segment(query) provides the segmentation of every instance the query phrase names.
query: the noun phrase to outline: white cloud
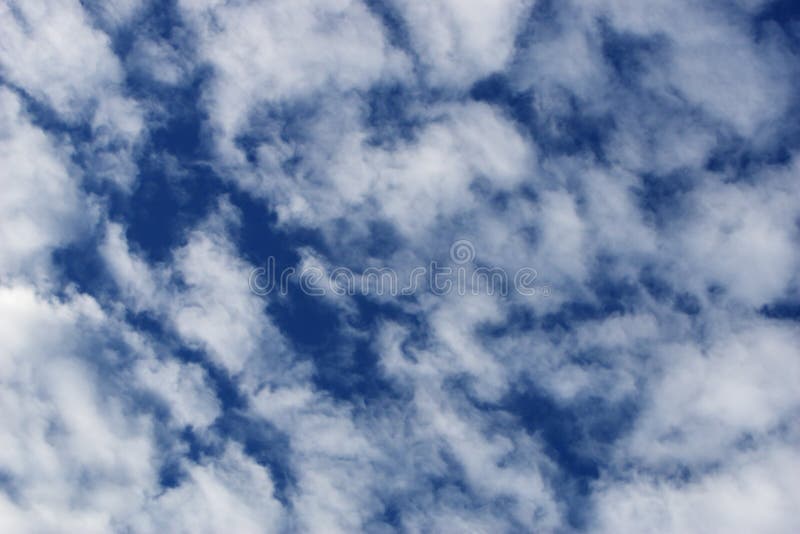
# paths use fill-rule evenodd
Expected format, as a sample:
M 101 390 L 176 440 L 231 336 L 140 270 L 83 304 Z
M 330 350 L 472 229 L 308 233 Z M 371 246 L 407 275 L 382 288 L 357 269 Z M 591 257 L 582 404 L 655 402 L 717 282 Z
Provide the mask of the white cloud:
M 267 3 L 180 2 L 184 15 L 199 34 L 199 60 L 213 67 L 214 77 L 205 96 L 205 100 L 220 149 L 230 164 L 237 158 L 233 144 L 234 137 L 247 125 L 248 116 L 264 103 L 278 103 L 310 97 L 332 91 L 363 89 L 385 76 L 396 76 L 406 69 L 406 60 L 400 52 L 392 50 L 386 41 L 379 23 L 360 2 L 337 0 L 314 1 L 282 1 Z
M 104 240 L 98 249 L 124 297 L 128 299 L 129 308 L 139 311 L 150 309 L 155 309 L 165 304 L 160 301 L 159 286 L 165 282 L 159 280 L 161 273 L 151 268 L 146 262 L 131 251 L 124 234 L 124 228 L 116 223 L 107 223 Z
M 800 526 L 793 511 L 798 504 L 797 475 L 800 471 L 800 465 L 795 451 L 785 446 L 774 446 L 763 452 L 743 454 L 721 470 L 702 477 L 698 480 L 681 483 L 653 480 L 643 476 L 623 484 L 611 484 L 599 490 L 596 520 L 593 525 L 594 531 L 611 533 L 626 532 L 692 533 L 743 531 L 787 534 L 796 531 Z
M 213 533 L 230 530 L 248 534 L 280 532 L 288 526 L 281 503 L 274 498 L 274 485 L 266 470 L 245 454 L 238 445 L 230 444 L 219 457 L 207 459 L 198 464 L 187 463 L 188 478 L 180 486 L 170 489 L 147 503 L 139 515 L 132 518 L 131 524 L 137 532 L 165 531 L 184 533 Z
M 87 148 L 94 163 L 94 172 L 123 186 L 129 186 L 136 174 L 131 160 L 132 154 L 144 129 L 143 114 L 138 104 L 124 95 L 124 71 L 112 50 L 109 36 L 92 27 L 81 5 L 70 0 L 49 0 L 41 3 L 14 2 L 0 9 L 0 70 L 8 82 L 23 89 L 29 95 L 50 107 L 66 122 L 76 124 L 86 121 L 90 122 L 94 137 Z
M 61 145 L 31 123 L 18 97 L 8 89 L 0 88 L 0 129 L 3 133 L 0 139 L 0 185 L 4 193 L 0 197 L 0 273 L 5 276 L 42 280 L 48 277 L 47 267 L 50 254 L 54 248 L 67 244 L 92 225 L 94 217 L 90 205 L 79 190 L 79 170 L 72 167 L 69 160 L 69 148 Z
M 167 41 L 144 38 L 139 38 L 135 43 L 132 50 L 126 57 L 126 66 L 135 73 L 141 76 L 169 86 L 179 85 L 184 82 L 191 71 L 192 65 L 188 58 L 184 57 L 185 52 Z
M 667 247 L 679 267 L 675 277 L 676 284 L 700 293 L 704 287 L 716 285 L 722 288 L 729 297 L 756 308 L 768 303 L 784 294 L 794 280 L 800 260 L 795 244 L 797 230 L 792 223 L 800 214 L 800 210 L 791 199 L 798 194 L 794 165 L 778 173 L 757 172 L 758 180 L 754 183 L 717 184 L 713 182 L 700 186 L 689 197 L 688 215 L 667 231 Z
M 221 413 L 219 402 L 213 391 L 209 388 L 206 373 L 200 365 L 190 363 L 184 364 L 173 361 L 159 361 L 152 359 L 148 361 L 143 359 L 138 362 L 134 375 L 138 383 L 150 388 L 160 396 L 167 404 L 174 420 L 178 426 L 190 425 L 199 429 L 209 426 Z
M 757 439 L 770 433 L 793 418 L 800 404 L 794 385 L 800 377 L 798 361 L 798 333 L 793 329 L 751 320 L 747 327 L 738 327 L 735 333 L 723 327 L 716 340 L 704 351 L 690 345 L 669 344 L 658 348 L 659 369 L 650 369 L 652 384 L 647 393 L 648 398 L 639 421 L 630 438 L 630 449 L 624 449 L 620 454 L 641 458 L 643 462 L 655 465 L 672 462 L 693 465 L 723 461 L 735 448 L 738 441 L 749 435 Z
M 0 530 L 142 531 L 389 531 L 387 503 L 404 529 L 444 531 L 565 530 L 570 503 L 557 480 L 573 476 L 568 465 L 559 465 L 536 421 L 527 429 L 505 403 L 509 393 L 531 385 L 581 428 L 569 451 L 597 462 L 603 468 L 589 498 L 588 526 L 595 531 L 795 531 L 798 393 L 797 328 L 758 316 L 758 308 L 790 294 L 797 287 L 797 164 L 745 166 L 746 176 L 706 168 L 710 155 L 728 141 L 757 152 L 775 139 L 791 99 L 792 57 L 773 33 L 753 41 L 744 16 L 766 5 L 759 0 L 741 0 L 729 11 L 686 2 L 595 1 L 555 5 L 556 21 L 528 21 L 530 1 L 393 2 L 409 36 L 409 51 L 393 48 L 381 22 L 362 2 L 338 0 L 263 3 L 184 0 L 178 5 L 188 33 L 167 42 L 140 37 L 123 63 L 114 55 L 109 35 L 137 18 L 142 4 L 123 1 L 83 9 L 78 2 L 52 0 L 42 4 L 4 3 L 0 9 L 0 72 L 11 89 L 0 88 L 0 277 L 0 406 L 6 415 L 0 433 Z M 222 197 L 202 221 L 186 230 L 162 263 L 151 264 L 126 239 L 127 221 L 110 222 L 105 203 L 80 191 L 85 178 L 99 174 L 131 186 L 137 147 L 151 118 L 125 93 L 125 68 L 167 91 L 208 65 L 201 101 L 212 143 L 211 168 L 275 210 L 283 227 L 319 230 L 329 246 L 329 257 L 306 247 L 300 261 L 330 268 L 339 261 L 409 269 L 446 256 L 453 238 L 470 238 L 481 262 L 507 268 L 534 267 L 555 291 L 551 299 L 421 294 L 391 302 L 416 321 L 360 326 L 356 300 L 335 299 L 347 344 L 371 341 L 380 375 L 392 388 L 373 399 L 346 400 L 316 384 L 317 364 L 309 354 L 297 354 L 248 284 L 251 266 L 236 243 L 242 219 L 232 200 Z M 52 251 L 81 237 L 100 237 L 98 251 L 117 289 L 91 297 L 63 284 L 50 262 Z M 214 423 L 234 415 L 280 436 L 284 482 Z M 466 99 L 470 84 L 497 71 L 506 74 L 517 106 L 529 106 L 531 124 L 516 124 L 504 108 Z M 377 84 L 399 84 L 398 114 L 414 126 L 384 142 L 382 124 L 371 124 L 366 92 Z M 602 47 L 612 32 L 649 45 L 630 79 L 621 80 Z M 22 102 L 41 103 L 70 127 L 90 131 L 92 140 L 75 146 L 36 125 Z M 642 205 L 649 180 L 679 176 L 687 178 L 678 198 L 656 198 L 665 215 L 656 222 Z M 374 247 L 373 224 L 389 225 L 402 249 Z M 242 403 L 233 411 L 215 393 L 216 379 L 229 381 Z M 582 135 L 583 122 L 600 130 L 594 149 L 563 147 Z M 162 488 L 158 472 L 167 456 L 179 466 L 174 487 Z M 604 417 L 626 419 L 603 426 L 610 439 L 582 432 Z M 187 425 L 205 446 L 189 455 L 182 434 Z M 158 333 L 128 323 L 131 313 L 159 323 Z M 202 355 L 192 364 L 172 355 L 180 345 Z M 646 269 L 663 285 L 662 296 L 642 279 Z M 697 302 L 692 313 L 679 309 L 678 294 Z M 618 403 L 635 404 L 634 416 L 616 412 Z M 517 311 L 531 315 L 518 331 L 513 323 Z M 518 40 L 517 31 L 530 22 L 534 34 Z M 247 150 L 236 144 L 243 135 L 255 141 Z
M 715 8 L 706 3 L 661 1 L 645 4 L 629 0 L 596 0 L 587 4 L 599 14 L 607 15 L 616 30 L 646 37 L 666 37 L 669 41 L 668 61 L 648 65 L 644 86 L 665 95 L 673 90 L 715 118 L 734 127 L 740 133 L 747 136 L 755 135 L 759 129 L 779 120 L 790 101 L 792 68 L 789 53 L 776 41 L 768 38 L 758 43 L 752 38 L 749 19 L 742 18 L 735 12 Z
M 106 317 L 90 297 L 76 296 L 67 302 L 50 301 L 38 296 L 32 288 L 24 286 L 2 286 L 0 290 L 0 312 L 3 316 L 0 379 L 3 385 L 0 397 L 4 419 L 0 434 L 0 466 L 8 478 L 11 491 L 2 495 L 4 530 L 35 531 L 62 529 L 103 532 L 111 528 L 113 518 L 124 514 L 157 484 L 152 460 L 157 454 L 153 447 L 148 419 L 131 413 L 123 398 L 109 391 L 111 384 L 99 385 L 96 374 L 106 358 L 113 357 L 108 347 L 92 344 Z M 96 357 L 95 363 L 84 359 Z
M 416 238 L 430 231 L 436 222 L 479 208 L 484 199 L 470 189 L 477 179 L 487 180 L 497 190 L 509 190 L 536 172 L 536 149 L 507 119 L 487 105 L 479 103 L 445 106 L 428 110 L 427 123 L 414 139 L 389 147 L 371 146 L 361 124 L 360 111 L 350 102 L 333 101 L 322 117 L 309 127 L 311 138 L 308 143 L 287 150 L 267 144 L 261 146 L 259 153 L 262 170 L 258 185 L 242 180 L 244 187 L 277 200 L 278 215 L 286 222 L 321 227 L 348 212 L 357 227 L 372 219 L 382 218 L 390 222 L 404 237 Z M 298 172 L 286 176 L 279 167 L 296 149 L 307 153 L 308 163 Z
M 148 4 L 148 0 L 105 0 L 99 1 L 82 2 L 83 7 L 94 15 L 98 21 L 105 27 L 112 30 L 122 27 L 131 22 Z
M 414 50 L 427 70 L 427 76 L 433 83 L 455 88 L 463 88 L 480 78 L 503 69 L 513 54 L 517 31 L 523 24 L 533 2 L 526 0 L 438 0 L 427 2 L 420 2 L 405 0 L 394 0 L 394 4 L 403 16 L 408 28 Z

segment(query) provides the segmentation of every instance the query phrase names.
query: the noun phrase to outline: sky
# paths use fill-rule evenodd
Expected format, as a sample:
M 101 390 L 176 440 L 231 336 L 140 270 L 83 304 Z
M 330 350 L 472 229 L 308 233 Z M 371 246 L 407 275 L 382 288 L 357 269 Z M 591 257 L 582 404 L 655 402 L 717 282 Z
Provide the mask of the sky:
M 0 0 L 0 531 L 11 533 L 354 533 L 800 533 L 800 45 L 800 3 L 789 0 Z

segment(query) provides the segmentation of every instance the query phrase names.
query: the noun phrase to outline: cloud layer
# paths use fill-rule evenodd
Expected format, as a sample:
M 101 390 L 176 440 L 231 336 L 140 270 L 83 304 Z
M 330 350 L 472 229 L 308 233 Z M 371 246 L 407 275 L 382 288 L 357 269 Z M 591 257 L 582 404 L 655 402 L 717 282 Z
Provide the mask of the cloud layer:
M 11 532 L 668 532 L 798 532 L 800 373 L 800 184 L 797 80 L 800 15 L 789 1 L 657 1 L 389 0 L 104 2 L 0 0 L 0 435 L 0 530 Z M 468 268 L 534 269 L 548 296 L 482 294 L 342 295 L 314 298 L 292 284 L 288 294 L 259 296 L 247 285 L 251 272 L 272 256 L 284 267 L 314 266 L 329 277 L 336 267 L 393 269 L 405 276 L 433 261 L 451 267 L 450 244 L 467 239 L 477 251 Z

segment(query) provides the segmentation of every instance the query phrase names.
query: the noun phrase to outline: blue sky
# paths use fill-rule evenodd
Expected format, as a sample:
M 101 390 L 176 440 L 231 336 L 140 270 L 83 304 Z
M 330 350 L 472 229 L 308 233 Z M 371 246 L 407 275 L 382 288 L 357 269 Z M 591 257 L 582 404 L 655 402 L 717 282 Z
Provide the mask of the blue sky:
M 576 532 L 800 532 L 800 158 L 800 8 L 789 0 L 272 0 L 0 1 L 0 498 L 0 532 Z M 425 283 L 407 295 L 366 292 L 311 294 L 296 276 L 285 291 L 259 295 L 251 281 L 272 257 L 279 268 L 318 273 L 324 286 L 340 268 L 357 275 L 380 267 L 405 280 L 420 266 L 464 269 L 466 291 L 438 291 Z M 505 273 L 535 270 L 536 292 L 492 292 L 470 276 L 483 268 Z M 466 260 L 453 254 L 458 243 L 470 247 Z

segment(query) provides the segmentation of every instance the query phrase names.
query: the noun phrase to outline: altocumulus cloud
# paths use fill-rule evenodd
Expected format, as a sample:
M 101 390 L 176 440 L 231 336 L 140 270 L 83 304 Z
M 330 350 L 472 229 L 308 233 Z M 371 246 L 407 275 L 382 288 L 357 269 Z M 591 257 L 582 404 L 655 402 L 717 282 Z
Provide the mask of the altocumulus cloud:
M 800 97 L 800 9 L 787 0 L 564 0 L 169 0 L 0 0 L 0 529 L 4 532 L 676 532 L 798 532 L 800 497 Z M 342 267 L 359 274 L 380 266 L 406 281 L 421 264 L 505 270 L 533 269 L 551 291 L 546 299 L 514 292 L 433 292 L 427 286 L 409 294 L 275 292 L 258 296 L 247 282 L 269 257 L 283 267 L 316 268 L 323 277 Z M 449 247 L 467 241 L 475 252 L 455 265 Z

